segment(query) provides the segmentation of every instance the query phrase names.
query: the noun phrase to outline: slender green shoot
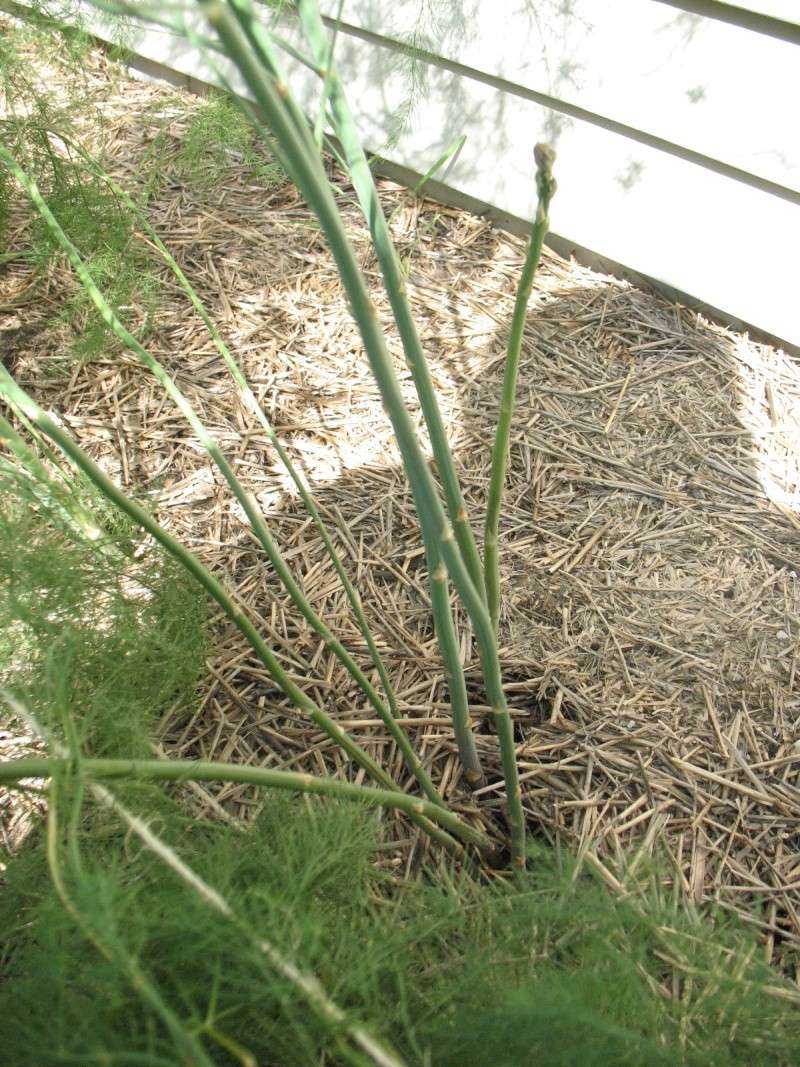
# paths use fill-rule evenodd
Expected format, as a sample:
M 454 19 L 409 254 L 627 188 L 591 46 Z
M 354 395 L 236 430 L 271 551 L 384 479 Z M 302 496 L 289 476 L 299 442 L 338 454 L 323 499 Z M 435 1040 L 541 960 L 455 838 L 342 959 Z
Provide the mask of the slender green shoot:
M 458 156 L 465 143 L 467 138 L 466 134 L 462 134 L 453 141 L 435 161 L 413 188 L 413 192 L 417 195 L 421 195 L 426 184 L 430 181 L 453 159 Z
M 522 272 L 518 285 L 506 359 L 501 401 L 492 456 L 490 484 L 485 525 L 484 576 L 488 605 L 493 627 L 497 634 L 500 610 L 500 588 L 498 542 L 499 520 L 509 452 L 511 424 L 515 405 L 517 380 L 527 307 L 545 236 L 549 228 L 549 206 L 556 189 L 556 182 L 552 175 L 552 165 L 556 154 L 547 144 L 537 144 L 534 152 L 537 169 L 536 179 L 538 198 L 537 210 Z
M 57 445 L 103 494 L 137 525 L 151 535 L 202 587 L 243 635 L 286 696 L 312 719 L 349 757 L 366 771 L 382 788 L 399 792 L 397 785 L 386 771 L 296 685 L 259 633 L 252 621 L 237 604 L 222 584 L 215 578 L 195 555 L 166 531 L 147 511 L 123 492 L 90 458 L 14 381 L 5 369 L 0 366 L 0 395 L 15 407 L 21 408 L 40 430 Z M 414 811 L 412 818 L 430 834 L 451 850 L 459 850 L 457 842 Z
M 268 528 L 255 497 L 244 488 L 217 443 L 198 417 L 186 397 L 162 365 L 125 327 L 99 289 L 77 250 L 62 229 L 33 181 L 17 164 L 4 146 L 0 143 L 0 158 L 19 181 L 54 238 L 63 250 L 103 321 L 153 374 L 189 423 L 202 445 L 218 467 L 242 509 L 282 583 L 304 618 L 337 657 L 356 682 L 399 746 L 409 767 L 427 796 L 436 802 L 442 801 L 407 736 L 360 667 L 312 607 L 304 592 L 295 580 Z
M 285 83 L 276 79 L 250 47 L 230 9 L 218 4 L 203 3 L 209 20 L 265 117 L 275 139 L 282 161 L 315 213 L 325 233 L 363 341 L 367 356 L 395 435 L 415 502 L 426 547 L 434 546 L 440 554 L 474 626 L 487 691 L 500 744 L 513 862 L 518 868 L 525 865 L 525 823 L 520 794 L 513 726 L 504 692 L 496 640 L 481 585 L 475 586 L 441 501 L 403 395 L 386 342 L 355 253 L 347 237 L 320 158 L 307 129 L 303 135 L 297 129 L 291 95 Z
M 322 71 L 334 130 L 341 144 L 343 164 L 352 181 L 375 248 L 387 292 L 420 403 L 457 542 L 473 584 L 482 589 L 480 561 L 432 381 L 406 293 L 405 283 L 371 170 L 334 64 L 332 49 L 316 3 L 299 0 L 298 11 L 309 46 Z M 426 539 L 426 546 L 429 564 L 431 597 L 438 641 L 449 686 L 454 730 L 466 781 L 472 787 L 479 785 L 484 777 L 471 729 L 466 687 L 450 605 L 448 586 L 441 576 L 441 554 L 434 539 Z
M 423 817 L 465 842 L 490 853 L 495 847 L 485 834 L 466 823 L 451 810 L 393 789 L 381 789 L 357 785 L 334 778 L 253 766 L 217 762 L 174 759 L 140 760 L 85 758 L 80 762 L 87 779 L 96 781 L 117 780 L 162 781 L 178 783 L 190 781 L 210 781 L 242 784 L 356 801 L 369 805 L 397 810 L 416 818 Z M 13 783 L 32 778 L 51 778 L 70 766 L 70 758 L 57 757 L 9 760 L 0 762 L 0 782 Z
M 431 601 L 435 629 L 444 667 L 451 707 L 454 734 L 466 784 L 474 790 L 484 783 L 485 779 L 470 721 L 468 697 L 459 644 L 450 602 L 450 592 L 447 571 L 439 555 L 432 548 L 427 554 L 431 593 Z

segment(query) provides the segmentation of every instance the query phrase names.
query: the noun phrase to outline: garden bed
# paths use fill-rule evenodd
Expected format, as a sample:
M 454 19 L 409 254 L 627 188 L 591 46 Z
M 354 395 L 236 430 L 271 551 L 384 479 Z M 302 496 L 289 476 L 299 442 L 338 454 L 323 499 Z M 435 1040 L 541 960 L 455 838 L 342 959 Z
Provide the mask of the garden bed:
M 645 291 L 545 253 L 528 316 L 502 526 L 502 663 L 517 730 L 524 805 L 533 832 L 576 844 L 613 886 L 634 856 L 665 850 L 679 886 L 695 901 L 711 898 L 763 927 L 769 953 L 799 946 L 800 644 L 800 366 L 786 354 L 724 329 Z M 396 686 L 403 723 L 435 782 L 457 811 L 503 824 L 499 746 L 476 682 L 471 693 L 479 753 L 490 777 L 477 805 L 462 781 L 426 590 L 425 562 L 406 479 L 333 264 L 313 216 L 289 182 L 254 178 L 252 161 L 230 157 L 211 185 L 188 180 L 173 164 L 198 101 L 169 88 L 127 78 L 98 51 L 87 59 L 87 84 L 105 122 L 84 128 L 120 182 L 136 185 L 149 170 L 156 146 L 165 174 L 150 202 L 149 217 L 206 302 L 293 458 L 304 472 L 358 588 Z M 402 783 L 413 785 L 393 744 L 340 663 L 302 623 L 184 421 L 134 358 L 122 352 L 77 362 L 70 350 L 74 326 L 56 320 L 75 286 L 65 265 L 53 262 L 42 279 L 27 262 L 0 263 L 0 334 L 4 362 L 43 406 L 58 413 L 78 441 L 234 589 L 294 678 Z M 480 537 L 505 347 L 524 244 L 483 221 L 383 182 L 381 188 L 476 533 Z M 361 663 L 369 658 L 332 566 L 269 443 L 242 410 L 203 326 L 163 271 L 147 343 L 180 384 L 266 512 L 273 532 L 318 612 Z M 194 705 L 166 712 L 157 746 L 172 755 L 361 777 L 333 744 L 279 693 L 238 632 L 220 622 L 207 676 Z M 391 319 L 357 206 L 346 182 L 330 172 L 383 321 Z M 197 809 L 245 819 L 255 805 L 252 790 L 194 786 Z M 398 820 L 393 863 L 412 867 L 425 843 Z M 12 248 L 31 220 L 15 210 L 5 245 Z M 475 648 L 465 641 L 462 658 L 478 679 Z M 130 320 L 142 323 L 146 310 L 132 307 Z M 399 367 L 402 349 L 388 329 Z

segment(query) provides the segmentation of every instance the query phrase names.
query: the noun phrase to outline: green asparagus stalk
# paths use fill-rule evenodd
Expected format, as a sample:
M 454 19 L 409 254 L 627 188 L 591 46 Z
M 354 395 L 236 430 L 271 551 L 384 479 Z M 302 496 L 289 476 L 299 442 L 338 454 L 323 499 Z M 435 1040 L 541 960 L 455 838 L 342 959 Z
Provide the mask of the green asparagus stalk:
M 436 546 L 474 625 L 488 697 L 501 749 L 513 862 L 520 867 L 525 865 L 525 824 L 521 801 L 513 729 L 504 692 L 495 635 L 482 590 L 473 582 L 458 546 L 418 440 L 411 415 L 405 405 L 397 376 L 358 262 L 348 240 L 318 154 L 309 150 L 306 139 L 299 135 L 286 101 L 290 94 L 284 82 L 276 80 L 252 52 L 228 5 L 201 0 L 208 18 L 263 113 L 280 150 L 280 159 L 320 220 L 336 263 L 399 447 L 417 509 L 426 545 Z
M 544 240 L 549 227 L 549 206 L 557 186 L 551 172 L 555 154 L 549 145 L 537 144 L 534 152 L 537 169 L 536 179 L 538 198 L 537 210 L 522 272 L 518 285 L 507 352 L 500 408 L 492 456 L 490 484 L 485 523 L 484 574 L 488 605 L 493 627 L 497 634 L 500 608 L 500 590 L 498 544 L 499 519 L 508 460 L 511 424 L 515 405 L 517 380 L 527 307 Z
M 244 512 L 252 528 L 285 588 L 305 619 L 348 670 L 387 727 L 424 792 L 434 802 L 443 803 L 408 738 L 390 710 L 386 707 L 372 684 L 346 649 L 314 610 L 304 592 L 297 583 L 271 535 L 255 498 L 244 488 L 215 440 L 199 419 L 185 396 L 160 362 L 139 343 L 118 318 L 94 282 L 79 253 L 62 229 L 33 181 L 16 163 L 5 147 L 0 144 L 0 158 L 14 174 L 33 203 L 56 240 L 63 249 L 86 291 L 110 328 L 154 375 L 190 424 L 201 443 L 218 467 Z
M 442 656 L 449 693 L 453 723 L 453 730 L 466 783 L 472 789 L 479 787 L 485 780 L 470 722 L 468 698 L 458 639 L 452 613 L 447 571 L 440 557 L 433 550 L 427 554 L 431 588 L 431 598 L 435 629 Z
M 405 283 L 374 180 L 333 60 L 332 49 L 316 2 L 299 0 L 297 7 L 306 37 L 323 79 L 335 131 L 342 148 L 342 161 L 351 179 L 368 226 L 406 358 L 416 389 L 456 539 L 471 579 L 478 589 L 482 587 L 481 565 L 433 384 L 407 296 Z M 433 610 L 438 641 L 449 685 L 454 731 L 466 781 L 473 787 L 485 780 L 471 729 L 465 680 L 450 606 L 447 582 L 437 577 L 441 561 L 435 543 L 427 544 Z
M 325 796 L 397 810 L 416 818 L 424 817 L 446 832 L 484 851 L 492 851 L 494 846 L 488 837 L 446 808 L 396 790 L 367 787 L 333 778 L 265 768 L 217 762 L 184 760 L 139 760 L 83 758 L 80 766 L 88 781 L 126 780 L 183 782 L 188 781 L 214 781 L 249 785 Z M 71 766 L 70 757 L 26 758 L 0 762 L 0 782 L 9 784 L 32 778 L 48 779 Z

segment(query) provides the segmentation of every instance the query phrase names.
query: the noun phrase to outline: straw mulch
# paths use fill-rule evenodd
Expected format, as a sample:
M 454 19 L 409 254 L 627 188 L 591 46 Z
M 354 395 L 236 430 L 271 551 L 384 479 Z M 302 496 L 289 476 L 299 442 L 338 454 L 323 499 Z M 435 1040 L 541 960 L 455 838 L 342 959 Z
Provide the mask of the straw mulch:
M 690 899 L 714 899 L 762 927 L 769 953 L 800 947 L 800 698 L 797 691 L 800 620 L 800 366 L 783 352 L 747 340 L 640 289 L 546 253 L 528 318 L 502 531 L 504 594 L 502 659 L 517 725 L 525 807 L 533 834 L 566 839 L 588 853 L 612 885 L 619 876 L 622 851 L 658 855 Z M 407 484 L 331 259 L 308 211 L 290 184 L 267 190 L 233 163 L 209 194 L 174 181 L 163 186 L 150 216 L 203 295 L 287 445 L 303 468 L 360 591 L 396 684 L 403 720 L 435 779 L 456 807 L 501 829 L 503 797 L 497 742 L 486 717 L 473 642 L 463 641 L 481 753 L 491 784 L 470 796 L 461 780 L 427 597 L 425 565 Z M 66 271 L 54 270 L 23 317 L 41 324 L 14 349 L 14 371 L 112 473 L 151 501 L 162 521 L 234 587 L 295 678 L 404 783 L 410 777 L 353 683 L 287 601 L 216 473 L 169 402 L 128 353 L 81 366 L 63 361 L 63 333 L 47 325 L 70 283 Z M 475 527 L 479 535 L 510 313 L 524 245 L 480 219 L 424 201 L 386 182 L 382 189 Z M 165 275 L 151 349 L 169 366 L 264 507 L 278 540 L 318 611 L 365 664 L 364 645 L 324 551 L 269 447 L 235 400 L 206 332 Z M 194 707 L 165 715 L 161 751 L 363 778 L 280 694 L 235 631 L 219 622 L 207 679 Z M 168 140 L 175 147 L 196 103 L 166 88 L 124 80 L 97 92 L 106 120 L 106 150 L 120 176 L 130 179 L 154 132 L 149 117 L 174 109 Z M 0 329 L 19 323 L 29 279 L 24 265 L 11 265 L 0 280 Z M 385 322 L 390 318 L 351 192 L 338 178 L 339 198 Z M 230 788 L 198 791 L 200 806 L 239 819 L 257 802 L 252 791 Z M 407 867 L 425 845 L 398 822 L 406 844 L 395 862 Z M 409 401 L 413 391 L 393 332 L 390 336 Z

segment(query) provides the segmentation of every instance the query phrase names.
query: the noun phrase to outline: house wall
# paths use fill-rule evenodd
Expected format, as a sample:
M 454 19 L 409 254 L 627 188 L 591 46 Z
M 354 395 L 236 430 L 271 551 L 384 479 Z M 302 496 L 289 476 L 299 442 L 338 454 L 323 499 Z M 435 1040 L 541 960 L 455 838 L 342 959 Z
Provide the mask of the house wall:
M 742 0 L 736 5 L 709 0 L 399 0 L 343 0 L 335 54 L 366 146 L 395 165 L 400 176 L 425 172 L 462 135 L 467 139 L 432 187 L 439 195 L 483 209 L 518 229 L 534 210 L 533 145 L 547 139 L 557 149 L 558 192 L 551 211 L 555 247 L 589 261 L 608 262 L 717 311 L 724 321 L 749 324 L 792 345 L 800 345 L 798 250 L 800 246 L 800 33 L 796 0 Z M 197 83 L 216 82 L 219 76 L 196 50 L 163 29 L 129 30 L 125 41 L 158 72 L 173 71 Z M 307 110 L 315 110 L 320 87 L 303 67 L 287 60 L 292 83 Z M 291 18 L 282 18 L 282 33 L 299 46 L 301 39 Z M 322 0 L 323 13 L 333 18 L 340 9 L 339 0 Z M 276 17 L 270 5 L 262 5 L 266 21 Z M 100 35 L 111 35 L 107 25 L 94 23 Z

